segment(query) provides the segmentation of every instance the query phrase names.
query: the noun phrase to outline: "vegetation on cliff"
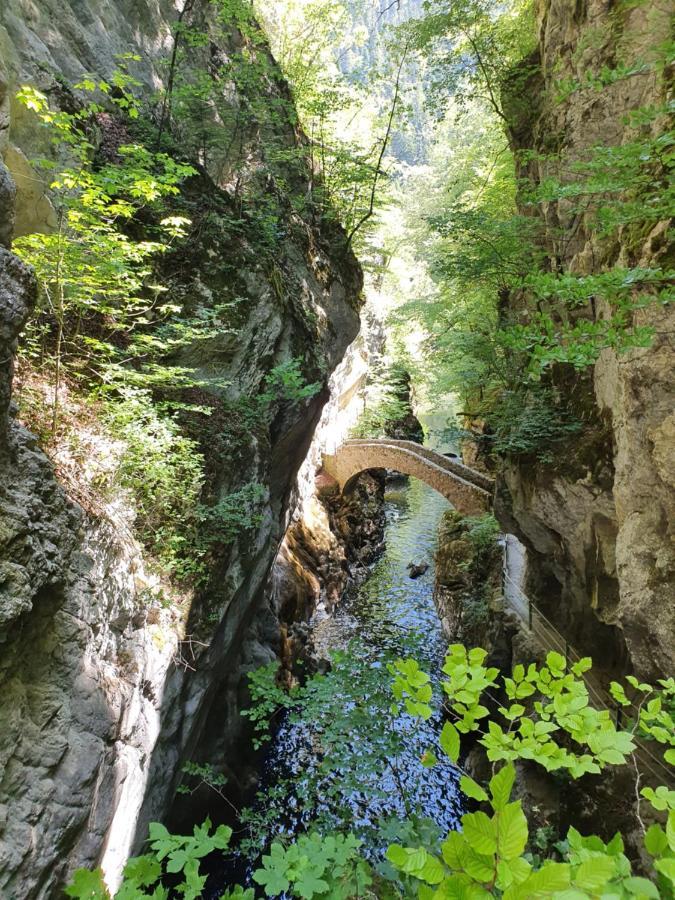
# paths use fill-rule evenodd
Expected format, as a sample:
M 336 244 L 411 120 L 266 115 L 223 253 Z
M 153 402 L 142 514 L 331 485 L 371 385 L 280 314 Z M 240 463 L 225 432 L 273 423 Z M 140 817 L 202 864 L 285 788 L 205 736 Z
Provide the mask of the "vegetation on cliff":
M 673 141 L 666 98 L 673 46 L 651 41 L 642 59 L 622 59 L 619 38 L 614 66 L 558 81 L 556 96 L 542 80 L 532 3 L 465 0 L 386 5 L 376 14 L 357 1 L 275 2 L 258 11 L 268 24 L 279 64 L 271 56 L 253 5 L 245 0 L 186 1 L 177 14 L 159 96 L 142 102 L 130 55 L 108 80 L 88 76 L 50 96 L 26 84 L 16 98 L 47 132 L 52 151 L 39 164 L 49 177 L 57 227 L 17 239 L 14 250 L 38 272 L 42 296 L 21 351 L 20 413 L 55 457 L 73 440 L 72 420 L 88 406 L 116 461 L 89 479 L 101 497 L 118 487 L 132 496 L 136 531 L 165 573 L 198 591 L 226 571 L 228 549 L 258 533 L 273 485 L 250 476 L 261 447 L 270 450 L 278 424 L 290 412 L 299 417 L 325 385 L 332 339 L 306 281 L 330 297 L 334 278 L 322 254 L 322 241 L 351 281 L 350 303 L 356 305 L 355 249 L 379 284 L 392 282 L 395 365 L 381 375 L 381 399 L 359 425 L 361 435 L 398 428 L 410 386 L 432 398 L 457 397 L 461 418 L 460 436 L 477 442 L 491 465 L 504 456 L 553 466 L 598 415 L 590 396 L 590 370 L 606 350 L 621 354 L 651 345 L 656 329 L 646 313 L 672 300 L 671 250 L 657 228 L 672 214 Z M 590 658 L 571 664 L 557 652 L 505 675 L 485 663 L 486 651 L 453 645 L 445 661 L 440 697 L 416 660 L 392 658 L 378 671 L 336 654 L 331 671 L 286 694 L 276 685 L 274 665 L 253 676 L 251 719 L 267 737 L 270 717 L 279 710 L 320 719 L 318 764 L 297 789 L 304 834 L 284 842 L 275 835 L 276 797 L 243 817 L 253 879 L 222 896 L 481 898 L 670 897 L 675 889 L 675 794 L 669 785 L 643 785 L 638 737 L 670 767 L 675 763 L 674 681 L 613 683 L 609 690 L 626 715 L 624 725 L 593 705 L 587 680 Z M 435 836 L 414 812 L 415 790 L 402 791 L 411 815 L 386 826 L 387 859 L 376 859 L 344 810 L 344 798 L 373 788 L 373 777 L 388 767 L 395 782 L 400 734 L 392 722 L 404 708 L 410 730 L 433 714 L 446 715 L 440 750 L 461 770 L 462 736 L 481 745 L 493 769 L 483 784 L 462 771 L 460 788 L 476 808 L 462 816 L 462 830 Z M 537 851 L 521 803 L 512 799 L 517 764 L 524 761 L 571 780 L 634 766 L 640 859 L 630 859 L 622 837 L 582 836 L 573 826 Z M 115 900 L 201 896 L 207 881 L 202 860 L 231 850 L 232 830 L 206 822 L 185 836 L 152 823 L 147 854 L 129 860 Z M 569 104 L 577 91 L 602 92 L 648 72 L 660 101 L 630 109 L 621 141 L 590 144 L 582 158 L 567 158 L 564 133 L 531 140 L 531 105 Z M 238 384 L 224 380 L 222 359 L 234 360 L 243 328 L 262 329 L 248 314 L 257 290 L 280 321 L 292 313 L 302 339 L 280 340 L 282 360 L 265 345 L 259 372 L 239 359 Z M 109 898 L 100 871 L 79 870 L 65 892 L 74 898 Z M 570 267 L 566 244 L 579 228 L 592 235 L 592 259 Z M 494 519 L 468 524 L 477 558 L 494 541 Z M 623 19 L 649 0 L 620 0 L 610 17 L 620 36 Z M 420 755 L 416 784 L 439 762 L 431 747 Z M 415 279 L 399 274 L 414 259 Z
M 45 157 L 32 161 L 48 182 L 57 224 L 53 230 L 20 236 L 13 250 L 34 267 L 40 283 L 39 305 L 21 344 L 18 397 L 21 418 L 36 432 L 77 499 L 97 513 L 122 491 L 133 512 L 135 534 L 145 543 L 161 573 L 197 589 L 205 586 L 214 554 L 257 530 L 268 489 L 254 479 L 227 493 L 212 469 L 216 442 L 222 449 L 217 465 L 239 464 L 253 441 L 269 444 L 272 420 L 288 406 L 302 406 L 319 392 L 326 375 L 319 339 L 295 348 L 297 355 L 269 365 L 263 379 L 246 388 L 223 375 L 251 305 L 248 275 L 225 259 L 214 263 L 213 240 L 226 242 L 243 267 L 249 259 L 283 305 L 296 289 L 291 265 L 284 266 L 284 247 L 308 228 L 334 234 L 336 255 L 349 260 L 346 238 L 337 225 L 332 199 L 321 185 L 313 184 L 313 160 L 298 128 L 297 115 L 248 3 L 187 4 L 176 22 L 170 56 L 158 64 L 168 70 L 166 89 L 149 101 L 143 84 L 130 73 L 141 58 L 130 53 L 118 56 L 118 67 L 107 80 L 93 74 L 48 95 L 28 84 L 21 87 L 15 97 L 44 132 Z M 91 456 L 84 480 L 78 460 L 90 450 L 77 422 L 86 414 L 101 446 L 108 444 L 114 463 L 104 454 Z M 264 147 L 265 173 L 260 175 L 248 158 L 256 131 Z M 318 331 L 316 313 L 308 302 L 298 312 L 309 333 Z M 217 44 L 223 56 L 214 70 L 208 50 Z M 190 274 L 182 261 L 202 259 Z M 222 362 L 216 367 L 209 359 L 214 350 Z

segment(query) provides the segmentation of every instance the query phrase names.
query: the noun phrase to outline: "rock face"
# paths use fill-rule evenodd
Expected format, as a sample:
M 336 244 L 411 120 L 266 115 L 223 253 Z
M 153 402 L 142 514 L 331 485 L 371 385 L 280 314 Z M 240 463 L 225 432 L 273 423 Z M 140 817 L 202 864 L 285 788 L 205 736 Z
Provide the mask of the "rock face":
M 191 757 L 195 763 L 209 765 L 227 777 L 227 798 L 239 809 L 250 801 L 251 789 L 258 784 L 261 760 L 251 757 L 250 725 L 240 712 L 251 704 L 246 675 L 253 669 L 274 661 L 280 663 L 280 679 L 288 684 L 317 665 L 316 654 L 308 642 L 308 620 L 320 606 L 328 612 L 336 605 L 349 582 L 360 578 L 381 548 L 384 527 L 383 508 L 384 481 L 378 473 L 364 473 L 349 496 L 342 497 L 334 480 L 321 469 L 324 452 L 342 443 L 363 412 L 363 392 L 370 363 L 381 355 L 385 337 L 367 315 L 361 331 L 328 381 L 329 397 L 298 475 L 294 492 L 295 501 L 289 525 L 279 549 L 264 594 L 242 643 L 241 656 L 221 685 L 214 706 L 221 712 L 210 719 Z M 169 821 L 178 831 L 209 814 L 214 822 L 223 817 L 223 803 L 211 790 L 198 790 L 189 797 L 177 795 Z
M 329 613 L 339 601 L 349 582 L 360 577 L 382 548 L 384 525 L 383 499 L 384 495 L 384 476 L 377 472 L 365 472 L 347 496 L 321 486 L 317 498 L 312 498 L 303 511 L 303 515 L 288 531 L 275 567 L 277 601 L 284 605 L 295 621 L 306 619 L 321 602 Z M 297 595 L 298 584 L 303 585 L 304 589 Z
M 402 403 L 407 410 L 399 419 L 386 422 L 385 429 L 386 436 L 396 439 L 408 440 L 423 443 L 424 437 L 423 428 L 413 411 L 411 378 L 408 372 L 403 372 L 399 382 L 397 390 L 394 395 L 397 400 Z
M 499 494 L 499 518 L 522 538 L 530 550 L 531 592 L 574 642 L 612 670 L 634 668 L 640 675 L 651 678 L 672 671 L 675 663 L 675 607 L 672 602 L 675 561 L 673 546 L 675 499 L 672 462 L 674 447 L 673 344 L 675 312 L 655 304 L 635 313 L 638 323 L 654 327 L 653 345 L 621 354 L 605 349 L 595 366 L 589 393 L 595 416 L 592 448 L 584 435 L 554 466 L 512 465 L 506 468 Z M 638 72 L 602 88 L 582 87 L 561 101 L 556 97 L 560 84 L 568 78 L 582 83 L 619 59 L 646 61 L 667 32 L 672 3 L 646 4 L 620 10 L 603 0 L 572 4 L 559 0 L 544 0 L 540 7 L 540 40 L 534 75 L 529 76 L 527 109 L 506 101 L 514 147 L 544 155 L 559 152 L 559 162 L 534 158 L 521 165 L 520 175 L 536 183 L 548 175 L 560 177 L 595 145 L 617 145 L 632 139 L 626 113 L 640 107 L 658 104 L 665 99 L 665 81 L 656 70 Z M 666 223 L 660 223 L 636 240 L 626 228 L 600 242 L 586 216 L 575 216 L 568 201 L 560 200 L 539 207 L 545 227 L 545 248 L 553 267 L 580 274 L 604 271 L 613 265 L 666 266 L 673 253 L 666 236 Z
M 511 657 L 510 640 L 517 626 L 504 607 L 501 579 L 503 550 L 495 531 L 487 526 L 481 533 L 476 531 L 475 522 L 464 517 L 457 510 L 447 510 L 439 524 L 437 549 L 435 555 L 435 578 L 434 599 L 445 635 L 449 642 L 460 642 L 469 647 L 479 646 L 488 650 L 492 664 L 508 669 Z
M 74 867 L 101 864 L 111 887 L 117 883 L 124 860 L 145 839 L 148 821 L 163 816 L 172 803 L 182 766 L 203 739 L 215 702 L 230 701 L 238 687 L 244 637 L 255 618 L 263 638 L 258 650 L 249 642 L 244 661 L 253 666 L 270 656 L 263 591 L 298 492 L 296 475 L 306 456 L 329 389 L 300 404 L 280 404 L 268 432 L 249 435 L 246 452 L 232 457 L 208 434 L 210 489 L 216 497 L 252 481 L 264 486 L 267 497 L 259 529 L 217 562 L 208 595 L 190 608 L 190 598 L 165 606 L 147 599 L 151 579 L 128 521 L 82 508 L 70 498 L 33 437 L 8 415 L 12 357 L 18 333 L 36 299 L 33 274 L 10 253 L 0 248 L 0 688 L 0 895 L 8 900 L 56 897 Z M 172 288 L 185 306 L 209 308 L 238 297 L 242 310 L 238 331 L 183 352 L 230 383 L 233 397 L 258 393 L 271 367 L 300 356 L 308 370 L 330 374 L 357 333 L 361 273 L 337 225 L 303 218 L 288 205 L 274 268 L 256 256 L 250 222 L 235 241 L 220 227 L 209 231 L 203 223 L 182 258 L 168 259 Z M 96 0 L 58 4 L 9 0 L 0 13 L 0 129 L 0 149 L 7 167 L 0 167 L 0 243 L 8 244 L 11 232 L 49 228 L 53 211 L 47 195 L 23 164 L 43 149 L 36 123 L 9 100 L 17 82 L 30 80 L 57 101 L 61 84 L 76 81 L 86 72 L 110 76 L 118 53 L 136 53 L 142 58 L 135 71 L 147 101 L 161 85 L 159 60 L 169 52 L 176 13 L 173 3 L 153 0 L 113 3 Z M 256 178 L 273 194 L 278 188 L 265 160 L 266 135 L 261 128 L 242 136 L 242 157 L 203 167 L 181 198 L 198 210 L 205 197 L 222 211 L 234 210 L 233 185 Z M 248 82 L 258 102 L 288 101 L 288 90 L 278 75 L 265 83 Z M 301 152 L 304 140 L 290 118 L 279 118 L 275 137 Z M 288 179 L 297 196 L 305 196 L 310 177 L 295 166 Z M 10 203 L 15 191 L 6 169 L 16 178 L 16 220 Z M 214 54 L 233 48 L 212 46 Z
M 9 416 L 15 353 L 19 335 L 35 305 L 37 290 L 36 280 L 30 268 L 9 251 L 0 247 L 0 352 L 1 356 L 0 365 L 0 449 L 6 445 L 8 434 Z M 5 169 L 6 179 L 11 182 L 10 176 Z M 9 191 L 8 196 L 13 196 Z

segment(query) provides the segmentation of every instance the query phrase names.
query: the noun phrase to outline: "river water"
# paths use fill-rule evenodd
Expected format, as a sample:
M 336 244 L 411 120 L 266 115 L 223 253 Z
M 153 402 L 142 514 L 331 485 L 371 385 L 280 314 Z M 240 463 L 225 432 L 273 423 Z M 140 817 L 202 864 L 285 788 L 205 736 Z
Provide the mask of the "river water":
M 439 674 L 447 644 L 443 637 L 433 599 L 433 560 L 438 524 L 449 503 L 426 484 L 412 478 L 389 481 L 385 498 L 386 526 L 384 551 L 361 584 L 347 592 L 338 608 L 329 616 L 319 609 L 312 622 L 312 641 L 319 656 L 332 659 L 332 670 L 319 681 L 308 708 L 287 716 L 278 728 L 265 761 L 261 788 L 250 819 L 258 833 L 258 844 L 249 848 L 250 861 L 276 836 L 291 836 L 309 827 L 354 831 L 362 840 L 364 853 L 378 866 L 387 866 L 382 861 L 387 844 L 395 840 L 431 841 L 457 827 L 463 808 L 457 785 L 457 772 L 437 747 L 442 721 L 438 712 L 426 723 L 391 708 L 393 678 L 387 667 L 398 657 L 413 657 L 432 677 L 436 707 L 440 706 Z M 410 561 L 430 563 L 427 573 L 412 580 L 406 567 Z M 421 764 L 428 750 L 434 751 L 440 760 L 432 769 Z

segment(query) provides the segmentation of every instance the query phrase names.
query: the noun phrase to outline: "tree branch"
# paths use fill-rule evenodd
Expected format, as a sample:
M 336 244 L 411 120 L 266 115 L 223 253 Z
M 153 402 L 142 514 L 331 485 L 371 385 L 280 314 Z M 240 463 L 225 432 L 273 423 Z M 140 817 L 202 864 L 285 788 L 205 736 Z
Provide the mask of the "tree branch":
M 488 93 L 488 98 L 490 103 L 497 114 L 503 121 L 508 123 L 507 119 L 498 103 L 484 62 L 475 40 L 465 28 L 460 29 L 471 46 L 475 55 L 479 67 L 483 76 Z
M 399 99 L 401 76 L 408 49 L 406 44 L 399 64 L 396 79 L 393 99 L 389 114 L 386 130 L 375 169 L 370 196 L 370 201 L 368 210 L 355 225 L 349 233 L 347 239 L 347 247 L 349 248 L 355 235 L 374 214 L 377 185 L 382 171 L 382 164 L 389 142 L 393 126 L 394 118 Z
M 181 33 L 181 25 L 186 15 L 191 11 L 195 4 L 196 0 L 186 0 L 177 18 L 167 81 L 167 86 L 163 98 L 158 127 L 157 144 L 157 150 L 161 149 L 161 141 L 163 134 L 164 128 L 170 116 L 172 95 L 177 63 L 177 56 Z

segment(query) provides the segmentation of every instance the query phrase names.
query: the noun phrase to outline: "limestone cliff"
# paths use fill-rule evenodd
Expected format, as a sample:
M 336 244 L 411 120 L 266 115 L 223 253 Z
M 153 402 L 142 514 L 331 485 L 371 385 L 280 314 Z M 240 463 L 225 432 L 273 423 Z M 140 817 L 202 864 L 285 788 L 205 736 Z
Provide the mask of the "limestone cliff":
M 357 332 L 361 274 L 338 226 L 325 217 L 301 216 L 292 201 L 306 196 L 313 175 L 302 157 L 303 137 L 289 112 L 289 92 L 279 74 L 261 79 L 253 57 L 246 85 L 223 84 L 223 97 L 235 110 L 248 104 L 284 108 L 273 124 L 240 127 L 221 155 L 198 160 L 198 175 L 186 185 L 182 199 L 197 216 L 189 241 L 162 263 L 172 296 L 188 310 L 238 300 L 237 330 L 183 351 L 183 358 L 230 383 L 226 397 L 215 391 L 208 399 L 216 411 L 202 437 L 208 464 L 208 498 L 211 502 L 253 480 L 266 489 L 261 524 L 215 559 L 208 587 L 197 599 L 168 590 L 169 603 L 147 602 L 151 575 L 129 519 L 118 520 L 113 509 L 85 509 L 71 498 L 34 438 L 10 414 L 9 395 L 16 338 L 36 298 L 32 273 L 8 251 L 0 248 L 0 632 L 0 894 L 9 900 L 60 896 L 60 887 L 75 866 L 102 864 L 110 885 L 116 884 L 124 860 L 144 838 L 148 821 L 162 816 L 172 802 L 182 764 L 198 745 L 215 701 L 232 690 L 232 673 L 240 663 L 243 635 L 256 612 L 294 500 L 297 475 L 328 394 L 326 381 Z M 33 82 L 55 102 L 78 97 L 68 88 L 87 72 L 109 78 L 119 53 L 139 55 L 132 68 L 144 103 L 152 110 L 162 89 L 179 9 L 169 0 L 34 2 L 11 0 L 0 8 L 0 175 L 0 243 L 8 244 L 11 236 L 52 228 L 53 216 L 48 190 L 28 161 L 44 147 L 34 120 L 12 100 L 17 83 Z M 309 378 L 323 383 L 318 395 L 296 404 L 278 403 L 270 428 L 247 435 L 241 451 L 231 454 L 218 429 L 235 399 L 259 392 L 271 367 L 299 357 Z M 278 199 L 282 210 L 273 265 L 255 250 L 255 219 L 242 212 L 242 185 L 254 184 Z M 234 53 L 247 39 L 234 27 L 225 43 L 215 33 L 206 49 L 213 60 Z M 266 159 L 269 141 L 293 151 L 294 165 Z M 208 32 L 210 4 L 197 2 L 189 6 Z M 225 228 L 228 218 L 240 222 L 235 236 Z M 218 221 L 199 214 L 204 203 Z
M 654 304 L 635 312 L 636 321 L 655 330 L 651 346 L 621 354 L 605 349 L 589 379 L 569 379 L 566 388 L 573 404 L 585 395 L 585 427 L 552 465 L 510 463 L 502 476 L 498 507 L 500 519 L 525 541 L 530 551 L 530 590 L 569 638 L 610 670 L 633 668 L 646 678 L 672 671 L 675 660 L 675 608 L 673 604 L 675 483 L 672 464 L 675 428 L 672 370 L 674 321 L 672 309 Z M 664 102 L 669 88 L 668 73 L 644 66 L 670 29 L 670 1 L 620 6 L 601 0 L 571 4 L 562 0 L 545 0 L 539 5 L 539 46 L 523 80 L 518 81 L 519 103 L 506 92 L 505 103 L 513 148 L 535 153 L 520 160 L 520 176 L 534 185 L 549 176 L 565 179 L 574 163 L 586 158 L 592 147 L 625 144 L 634 134 L 626 116 L 632 110 Z M 673 264 L 665 221 L 636 234 L 624 226 L 608 239 L 598 239 L 590 215 L 576 214 L 569 199 L 521 208 L 526 215 L 538 214 L 543 221 L 545 250 L 552 271 L 586 274 L 605 271 L 613 266 Z M 603 82 L 600 73 L 623 65 L 635 71 L 599 89 L 593 80 Z M 561 85 L 571 81 L 582 86 L 560 99 Z M 602 301 L 586 315 L 604 316 Z

